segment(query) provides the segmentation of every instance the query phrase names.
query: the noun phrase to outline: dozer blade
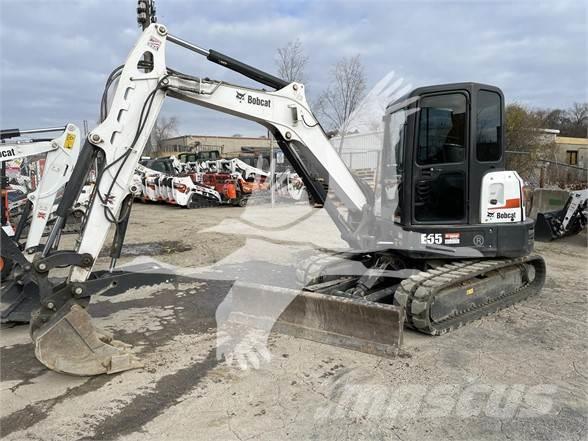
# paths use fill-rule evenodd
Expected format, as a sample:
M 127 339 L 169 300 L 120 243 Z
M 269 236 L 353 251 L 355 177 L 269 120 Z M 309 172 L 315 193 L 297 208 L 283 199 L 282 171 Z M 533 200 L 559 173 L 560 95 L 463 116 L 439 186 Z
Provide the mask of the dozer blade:
M 34 344 L 36 357 L 43 364 L 50 369 L 58 372 L 82 376 L 98 375 L 103 373 L 110 374 L 140 367 L 142 366 L 138 360 L 130 351 L 130 346 L 115 340 L 109 335 L 96 330 L 91 322 L 91 317 L 80 305 L 68 303 L 61 308 L 50 320 L 38 328 L 32 331 L 31 336 Z M 34 318 L 31 323 L 35 322 Z
M 229 321 L 261 328 L 296 337 L 376 355 L 389 357 L 397 355 L 402 342 L 404 318 L 404 311 L 402 307 L 337 296 L 259 284 L 236 282 L 232 290 L 232 304 Z

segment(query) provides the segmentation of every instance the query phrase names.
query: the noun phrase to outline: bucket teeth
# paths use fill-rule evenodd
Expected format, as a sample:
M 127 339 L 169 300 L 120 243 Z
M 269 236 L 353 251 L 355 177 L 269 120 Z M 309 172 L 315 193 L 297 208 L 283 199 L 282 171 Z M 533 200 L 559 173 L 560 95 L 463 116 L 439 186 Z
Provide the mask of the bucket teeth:
M 122 342 L 114 340 L 110 334 L 98 330 L 92 325 L 91 316 L 79 305 L 70 303 L 65 305 L 46 323 L 31 333 L 37 359 L 48 368 L 55 371 L 75 375 L 86 376 L 104 374 L 110 374 L 136 368 L 143 367 L 136 356 L 130 352 L 131 346 Z

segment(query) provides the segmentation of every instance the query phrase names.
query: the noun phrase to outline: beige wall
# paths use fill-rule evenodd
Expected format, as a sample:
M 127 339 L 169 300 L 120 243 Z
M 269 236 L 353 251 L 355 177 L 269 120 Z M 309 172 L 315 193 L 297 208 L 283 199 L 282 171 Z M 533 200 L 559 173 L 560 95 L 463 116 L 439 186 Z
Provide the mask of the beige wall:
M 163 141 L 161 150 L 168 152 L 174 152 L 190 151 L 194 148 L 194 151 L 215 150 L 220 150 L 222 155 L 233 155 L 241 152 L 242 147 L 269 148 L 271 142 L 266 138 L 238 137 L 204 136 L 194 135 L 187 135 L 168 139 Z M 274 147 L 277 147 L 276 143 L 272 140 Z
M 556 140 L 556 154 L 558 162 L 569 164 L 567 151 L 577 151 L 577 166 L 585 168 L 588 168 L 588 138 L 557 137 Z

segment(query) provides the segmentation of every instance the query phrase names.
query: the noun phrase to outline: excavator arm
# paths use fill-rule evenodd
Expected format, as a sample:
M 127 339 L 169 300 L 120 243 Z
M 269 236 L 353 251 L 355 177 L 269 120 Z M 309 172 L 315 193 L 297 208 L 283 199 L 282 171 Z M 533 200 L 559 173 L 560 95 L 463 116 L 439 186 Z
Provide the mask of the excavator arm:
M 115 372 L 138 366 L 133 356 L 95 331 L 84 308 L 90 293 L 109 286 L 108 278 L 88 280 L 111 226 L 115 228 L 114 243 L 111 249 L 111 272 L 119 256 L 128 222 L 132 200 L 133 175 L 158 116 L 163 100 L 167 96 L 253 121 L 264 126 L 273 134 L 285 155 L 304 182 L 311 196 L 325 207 L 346 240 L 355 248 L 361 247 L 367 218 L 371 212 L 370 195 L 354 177 L 332 146 L 308 106 L 302 83 L 290 84 L 214 51 L 206 51 L 181 39 L 169 35 L 165 26 L 153 23 L 145 29 L 127 59 L 119 75 L 119 82 L 108 114 L 101 124 L 89 134 L 57 211 L 57 219 L 43 250 L 33 263 L 34 277 L 39 288 L 41 308 L 31 319 L 31 331 L 37 358 L 51 369 L 68 373 L 86 375 Z M 172 42 L 205 56 L 210 60 L 241 73 L 262 83 L 280 89 L 273 91 L 250 88 L 183 74 L 168 68 L 165 61 L 166 44 Z M 98 155 L 104 164 L 98 175 L 95 191 L 76 250 L 54 250 L 54 243 L 59 236 L 68 212 L 77 197 L 92 164 Z M 65 266 L 72 268 L 66 282 L 54 287 L 47 277 L 52 268 Z M 353 309 L 354 305 L 344 304 L 340 308 Z M 332 202 L 331 193 L 338 202 Z M 324 302 L 312 298 L 311 302 Z
M 165 53 L 168 34 L 164 25 L 151 24 L 142 34 L 124 66 L 109 114 L 102 124 L 91 132 L 85 145 L 81 160 L 74 171 L 73 182 L 83 183 L 89 157 L 101 150 L 106 164 L 97 185 L 97 196 L 90 207 L 86 228 L 81 237 L 78 254 L 90 254 L 94 260 L 101 250 L 110 226 L 120 224 L 120 210 L 130 193 L 132 177 L 165 97 L 171 97 L 257 122 L 271 131 L 281 148 L 316 200 L 323 203 L 346 238 L 353 242 L 353 226 L 327 198 L 326 186 L 330 188 L 336 197 L 347 209 L 349 213 L 359 219 L 368 200 L 362 188 L 334 149 L 308 106 L 302 83 L 293 83 L 273 92 L 234 85 L 218 81 L 183 75 L 167 69 L 165 62 Z M 89 275 L 91 268 L 73 267 L 69 282 L 83 282 Z M 73 199 L 75 189 L 72 184 L 59 207 L 58 214 L 65 214 Z M 149 70 L 139 67 L 146 54 L 153 60 Z M 179 41 L 172 37 L 169 41 Z

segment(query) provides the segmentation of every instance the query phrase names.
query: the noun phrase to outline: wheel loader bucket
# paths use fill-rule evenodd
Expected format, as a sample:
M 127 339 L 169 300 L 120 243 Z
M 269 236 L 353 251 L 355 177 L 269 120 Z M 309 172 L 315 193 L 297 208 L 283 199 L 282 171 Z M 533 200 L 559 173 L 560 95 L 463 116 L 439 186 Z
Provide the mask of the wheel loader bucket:
M 557 212 L 547 212 L 543 213 L 538 211 L 534 230 L 535 240 L 543 242 L 546 242 L 554 240 L 558 238 L 558 235 L 555 233 L 553 223 L 560 213 L 556 211 Z
M 367 301 L 362 299 L 354 299 L 295 289 L 248 283 L 236 282 L 232 289 L 232 305 L 229 320 L 239 324 L 262 328 L 299 338 L 376 355 L 389 357 L 397 355 L 402 342 L 404 317 L 404 311 L 401 307 Z
M 115 340 L 108 334 L 98 331 L 92 324 L 91 316 L 80 306 L 76 304 L 66 304 L 46 323 L 31 333 L 35 351 L 35 355 L 40 362 L 50 369 L 58 372 L 82 376 L 88 376 L 106 373 L 111 374 L 143 366 L 130 351 L 130 346 Z

